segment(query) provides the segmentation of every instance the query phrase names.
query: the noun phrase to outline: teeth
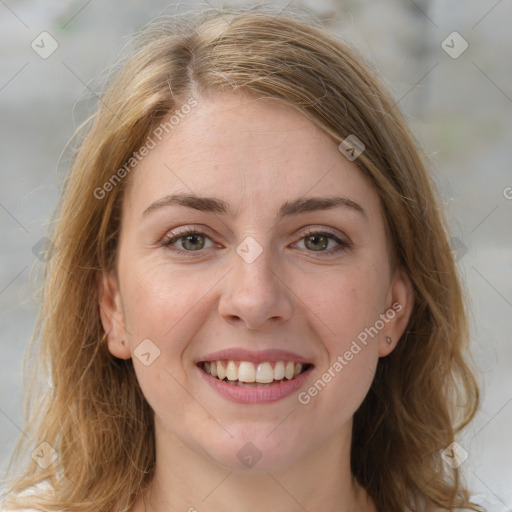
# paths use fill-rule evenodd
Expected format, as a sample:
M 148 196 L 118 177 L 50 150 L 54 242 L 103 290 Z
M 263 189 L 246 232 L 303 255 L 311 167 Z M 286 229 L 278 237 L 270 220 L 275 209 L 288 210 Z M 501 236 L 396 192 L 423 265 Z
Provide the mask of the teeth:
M 238 380 L 242 382 L 256 382 L 256 372 L 253 364 L 249 362 L 241 362 L 238 369 Z
M 285 379 L 290 380 L 298 376 L 303 371 L 303 364 L 290 362 L 278 361 L 274 363 L 270 362 L 262 362 L 256 365 L 252 362 L 244 361 L 237 362 L 231 360 L 227 361 L 218 361 L 204 362 L 203 367 L 204 371 L 212 376 L 222 380 L 226 379 L 231 382 L 248 383 L 256 383 L 267 384 Z
M 233 381 L 238 380 L 238 373 L 236 365 L 234 361 L 229 361 L 227 365 L 226 372 L 226 376 L 228 380 Z
M 226 376 L 226 371 L 224 367 L 221 362 L 222 361 L 217 361 L 216 364 L 216 368 L 217 374 L 218 379 L 223 380 Z M 215 362 L 213 362 L 212 365 L 216 363 Z M 212 372 L 211 375 L 213 376 Z
M 284 362 L 282 361 L 277 361 L 274 370 L 274 379 L 277 380 L 282 380 L 285 376 L 285 369 Z
M 258 364 L 256 375 L 256 381 L 260 383 L 271 383 L 274 379 L 274 371 L 272 367 L 269 362 L 264 362 Z
M 293 362 L 288 362 L 285 369 L 285 375 L 286 379 L 292 379 L 294 375 L 294 372 L 295 366 Z

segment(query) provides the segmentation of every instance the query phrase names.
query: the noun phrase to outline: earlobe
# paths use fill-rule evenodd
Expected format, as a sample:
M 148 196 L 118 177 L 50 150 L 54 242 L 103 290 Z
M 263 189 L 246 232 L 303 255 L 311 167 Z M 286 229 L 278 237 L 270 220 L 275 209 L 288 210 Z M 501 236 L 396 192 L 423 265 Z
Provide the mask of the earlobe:
M 114 272 L 102 271 L 98 276 L 98 289 L 100 318 L 105 332 L 107 346 L 110 353 L 116 357 L 123 359 L 130 359 L 131 353 L 126 338 L 125 321 L 117 278 Z
M 387 308 L 385 314 L 388 320 L 379 339 L 379 357 L 384 357 L 390 354 L 394 350 L 407 327 L 414 305 L 414 290 L 409 276 L 401 270 L 396 270 L 395 274 L 392 281 L 387 299 Z

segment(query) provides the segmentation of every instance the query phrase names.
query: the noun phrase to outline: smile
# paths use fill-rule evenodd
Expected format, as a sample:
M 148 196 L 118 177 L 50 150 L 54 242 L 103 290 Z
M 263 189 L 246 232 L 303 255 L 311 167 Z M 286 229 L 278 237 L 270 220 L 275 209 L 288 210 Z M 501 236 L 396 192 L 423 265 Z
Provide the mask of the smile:
M 219 361 L 204 361 L 199 363 L 199 367 L 206 373 L 219 380 L 235 385 L 250 387 L 258 387 L 274 385 L 284 380 L 292 380 L 308 369 L 312 365 L 308 364 L 296 363 L 292 361 L 276 361 L 272 362 L 268 361 L 255 364 L 249 361 L 217 360 Z
M 302 386 L 314 367 L 311 363 L 281 360 L 275 361 L 261 361 L 256 362 L 230 359 L 215 359 L 198 362 L 196 366 L 199 373 L 211 389 L 223 398 L 235 403 L 256 405 L 275 402 L 293 394 Z

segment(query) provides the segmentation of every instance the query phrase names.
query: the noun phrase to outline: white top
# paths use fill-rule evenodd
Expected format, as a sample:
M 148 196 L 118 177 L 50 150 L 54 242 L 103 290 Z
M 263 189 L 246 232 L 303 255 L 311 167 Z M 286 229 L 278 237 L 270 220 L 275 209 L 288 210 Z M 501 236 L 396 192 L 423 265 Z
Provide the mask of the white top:
M 35 486 L 20 493 L 18 496 L 23 497 L 32 495 L 37 493 L 39 491 L 51 489 L 51 485 L 47 481 L 43 481 Z M 44 512 L 44 510 L 40 509 L 24 508 L 26 509 L 17 508 L 19 509 L 5 509 L 1 508 L 1 502 L 0 504 L 0 512 Z

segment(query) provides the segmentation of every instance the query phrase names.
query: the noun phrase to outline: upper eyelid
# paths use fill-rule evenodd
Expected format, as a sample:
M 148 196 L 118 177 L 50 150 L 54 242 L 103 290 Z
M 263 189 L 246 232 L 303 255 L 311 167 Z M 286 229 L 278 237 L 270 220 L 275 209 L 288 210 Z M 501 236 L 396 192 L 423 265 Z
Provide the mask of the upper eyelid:
M 189 225 L 191 226 L 180 227 L 174 228 L 174 232 L 169 231 L 164 234 L 163 238 L 165 239 L 178 238 L 182 236 L 187 236 L 187 234 L 195 234 L 193 233 L 201 234 L 209 236 L 216 236 L 216 233 L 207 227 L 203 226 Z
M 165 239 L 178 238 L 182 236 L 187 236 L 187 234 L 200 234 L 210 236 L 216 236 L 216 232 L 204 226 L 200 226 L 190 225 L 190 226 L 174 228 L 178 231 L 173 233 L 169 232 L 165 233 L 163 238 Z M 302 233 L 302 236 L 306 236 L 310 234 L 323 234 L 340 238 L 348 238 L 344 233 L 340 233 L 333 228 L 317 227 L 304 227 L 296 231 Z

